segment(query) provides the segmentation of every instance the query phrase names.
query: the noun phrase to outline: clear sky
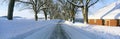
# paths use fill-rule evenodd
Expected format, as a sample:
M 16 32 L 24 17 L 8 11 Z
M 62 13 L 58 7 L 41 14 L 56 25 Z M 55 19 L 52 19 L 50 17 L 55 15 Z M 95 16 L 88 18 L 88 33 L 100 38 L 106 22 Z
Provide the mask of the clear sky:
M 105 6 L 108 5 L 118 0 L 100 0 L 99 2 L 90 8 L 90 14 L 92 14 L 95 13 L 98 10 L 103 7 Z M 2 15 L 7 15 L 7 5 L 8 5 L 8 2 L 2 3 L 2 1 L 0 2 L 0 16 L 2 16 Z M 18 10 L 19 9 L 17 5 L 14 10 L 16 11 L 14 13 L 18 13 L 19 12 L 19 13 L 22 13 L 21 15 L 25 15 L 24 17 L 26 17 L 26 15 L 25 14 L 27 14 L 28 13 L 29 15 L 31 14 L 30 12 L 32 11 L 20 11 Z M 33 16 L 33 13 L 32 16 Z M 30 13 L 30 14 L 29 14 Z

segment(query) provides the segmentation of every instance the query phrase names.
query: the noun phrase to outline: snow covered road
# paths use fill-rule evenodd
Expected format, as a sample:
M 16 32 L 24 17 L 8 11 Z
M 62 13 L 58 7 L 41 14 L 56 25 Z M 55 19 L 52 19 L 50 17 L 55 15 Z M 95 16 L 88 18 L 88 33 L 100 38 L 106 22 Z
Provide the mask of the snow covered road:
M 69 36 L 64 30 L 61 26 L 62 24 L 61 25 L 62 20 L 60 20 L 56 26 L 51 36 L 50 35 L 50 39 L 71 39 Z
M 81 23 L 80 22 L 78 27 L 76 23 L 74 24 L 70 22 L 68 22 L 61 20 L 63 21 L 59 20 L 42 20 L 37 22 L 29 19 L 30 20 L 26 19 L 21 20 L 23 19 L 16 20 L 18 19 L 12 21 L 4 20 L 0 20 L 0 39 L 120 39 L 119 32 L 118 32 L 120 29 L 119 27 L 111 27 L 97 26 L 97 27 L 90 25 L 85 25 Z M 110 30 L 111 29 L 113 30 Z
M 28 34 L 28 35 L 23 34 L 23 35 L 17 36 L 11 39 L 98 39 L 98 37 L 96 35 L 93 34 L 80 29 L 75 28 L 74 26 L 71 26 L 66 24 L 62 24 L 63 22 L 61 20 L 58 22 L 58 24 L 56 23 L 56 25 L 53 25 L 53 26 L 45 26 L 45 27 L 43 27 L 42 29 L 40 28 L 40 29 L 34 30 L 32 31 L 32 33 L 30 32 L 25 33 Z M 52 25 L 52 24 L 49 24 L 49 25 Z M 28 33 L 29 33 L 29 34 Z

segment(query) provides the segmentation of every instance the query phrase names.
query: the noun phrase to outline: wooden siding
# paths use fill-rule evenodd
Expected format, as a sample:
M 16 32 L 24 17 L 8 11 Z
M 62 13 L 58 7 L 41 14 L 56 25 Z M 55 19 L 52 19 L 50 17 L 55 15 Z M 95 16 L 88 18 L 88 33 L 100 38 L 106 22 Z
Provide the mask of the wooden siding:
M 103 25 L 103 20 L 99 19 L 89 19 L 88 22 L 90 24 L 99 25 Z
M 105 21 L 105 25 L 108 26 L 118 26 L 118 20 L 112 19 L 108 19 L 106 20 Z
M 90 24 L 95 25 L 99 25 L 112 26 L 120 26 L 120 20 L 110 19 L 104 19 L 106 20 L 98 19 L 89 19 L 88 22 Z

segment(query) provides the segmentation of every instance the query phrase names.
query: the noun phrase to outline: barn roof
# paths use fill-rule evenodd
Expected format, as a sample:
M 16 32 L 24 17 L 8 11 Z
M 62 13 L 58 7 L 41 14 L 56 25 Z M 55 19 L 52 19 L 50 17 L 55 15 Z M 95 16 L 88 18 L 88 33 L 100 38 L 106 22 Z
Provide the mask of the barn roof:
M 118 10 L 115 10 L 111 12 L 110 13 L 103 17 L 103 19 L 120 19 L 120 9 L 116 9 Z
M 120 19 L 120 2 L 115 2 L 111 4 L 106 6 L 103 8 L 99 10 L 94 14 L 90 16 L 89 15 L 89 19 Z

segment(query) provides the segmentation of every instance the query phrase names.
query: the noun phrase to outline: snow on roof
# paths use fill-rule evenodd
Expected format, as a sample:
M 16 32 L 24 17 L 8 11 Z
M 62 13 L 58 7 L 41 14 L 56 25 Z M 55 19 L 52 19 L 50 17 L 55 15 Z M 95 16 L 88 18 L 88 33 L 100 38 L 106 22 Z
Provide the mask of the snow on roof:
M 115 2 L 99 10 L 94 14 L 90 16 L 89 15 L 89 19 L 120 19 L 120 9 L 119 11 L 120 7 L 120 2 Z
M 103 19 L 120 19 L 120 9 L 118 9 L 116 10 L 112 12 L 111 12 L 105 16 L 104 15 Z

